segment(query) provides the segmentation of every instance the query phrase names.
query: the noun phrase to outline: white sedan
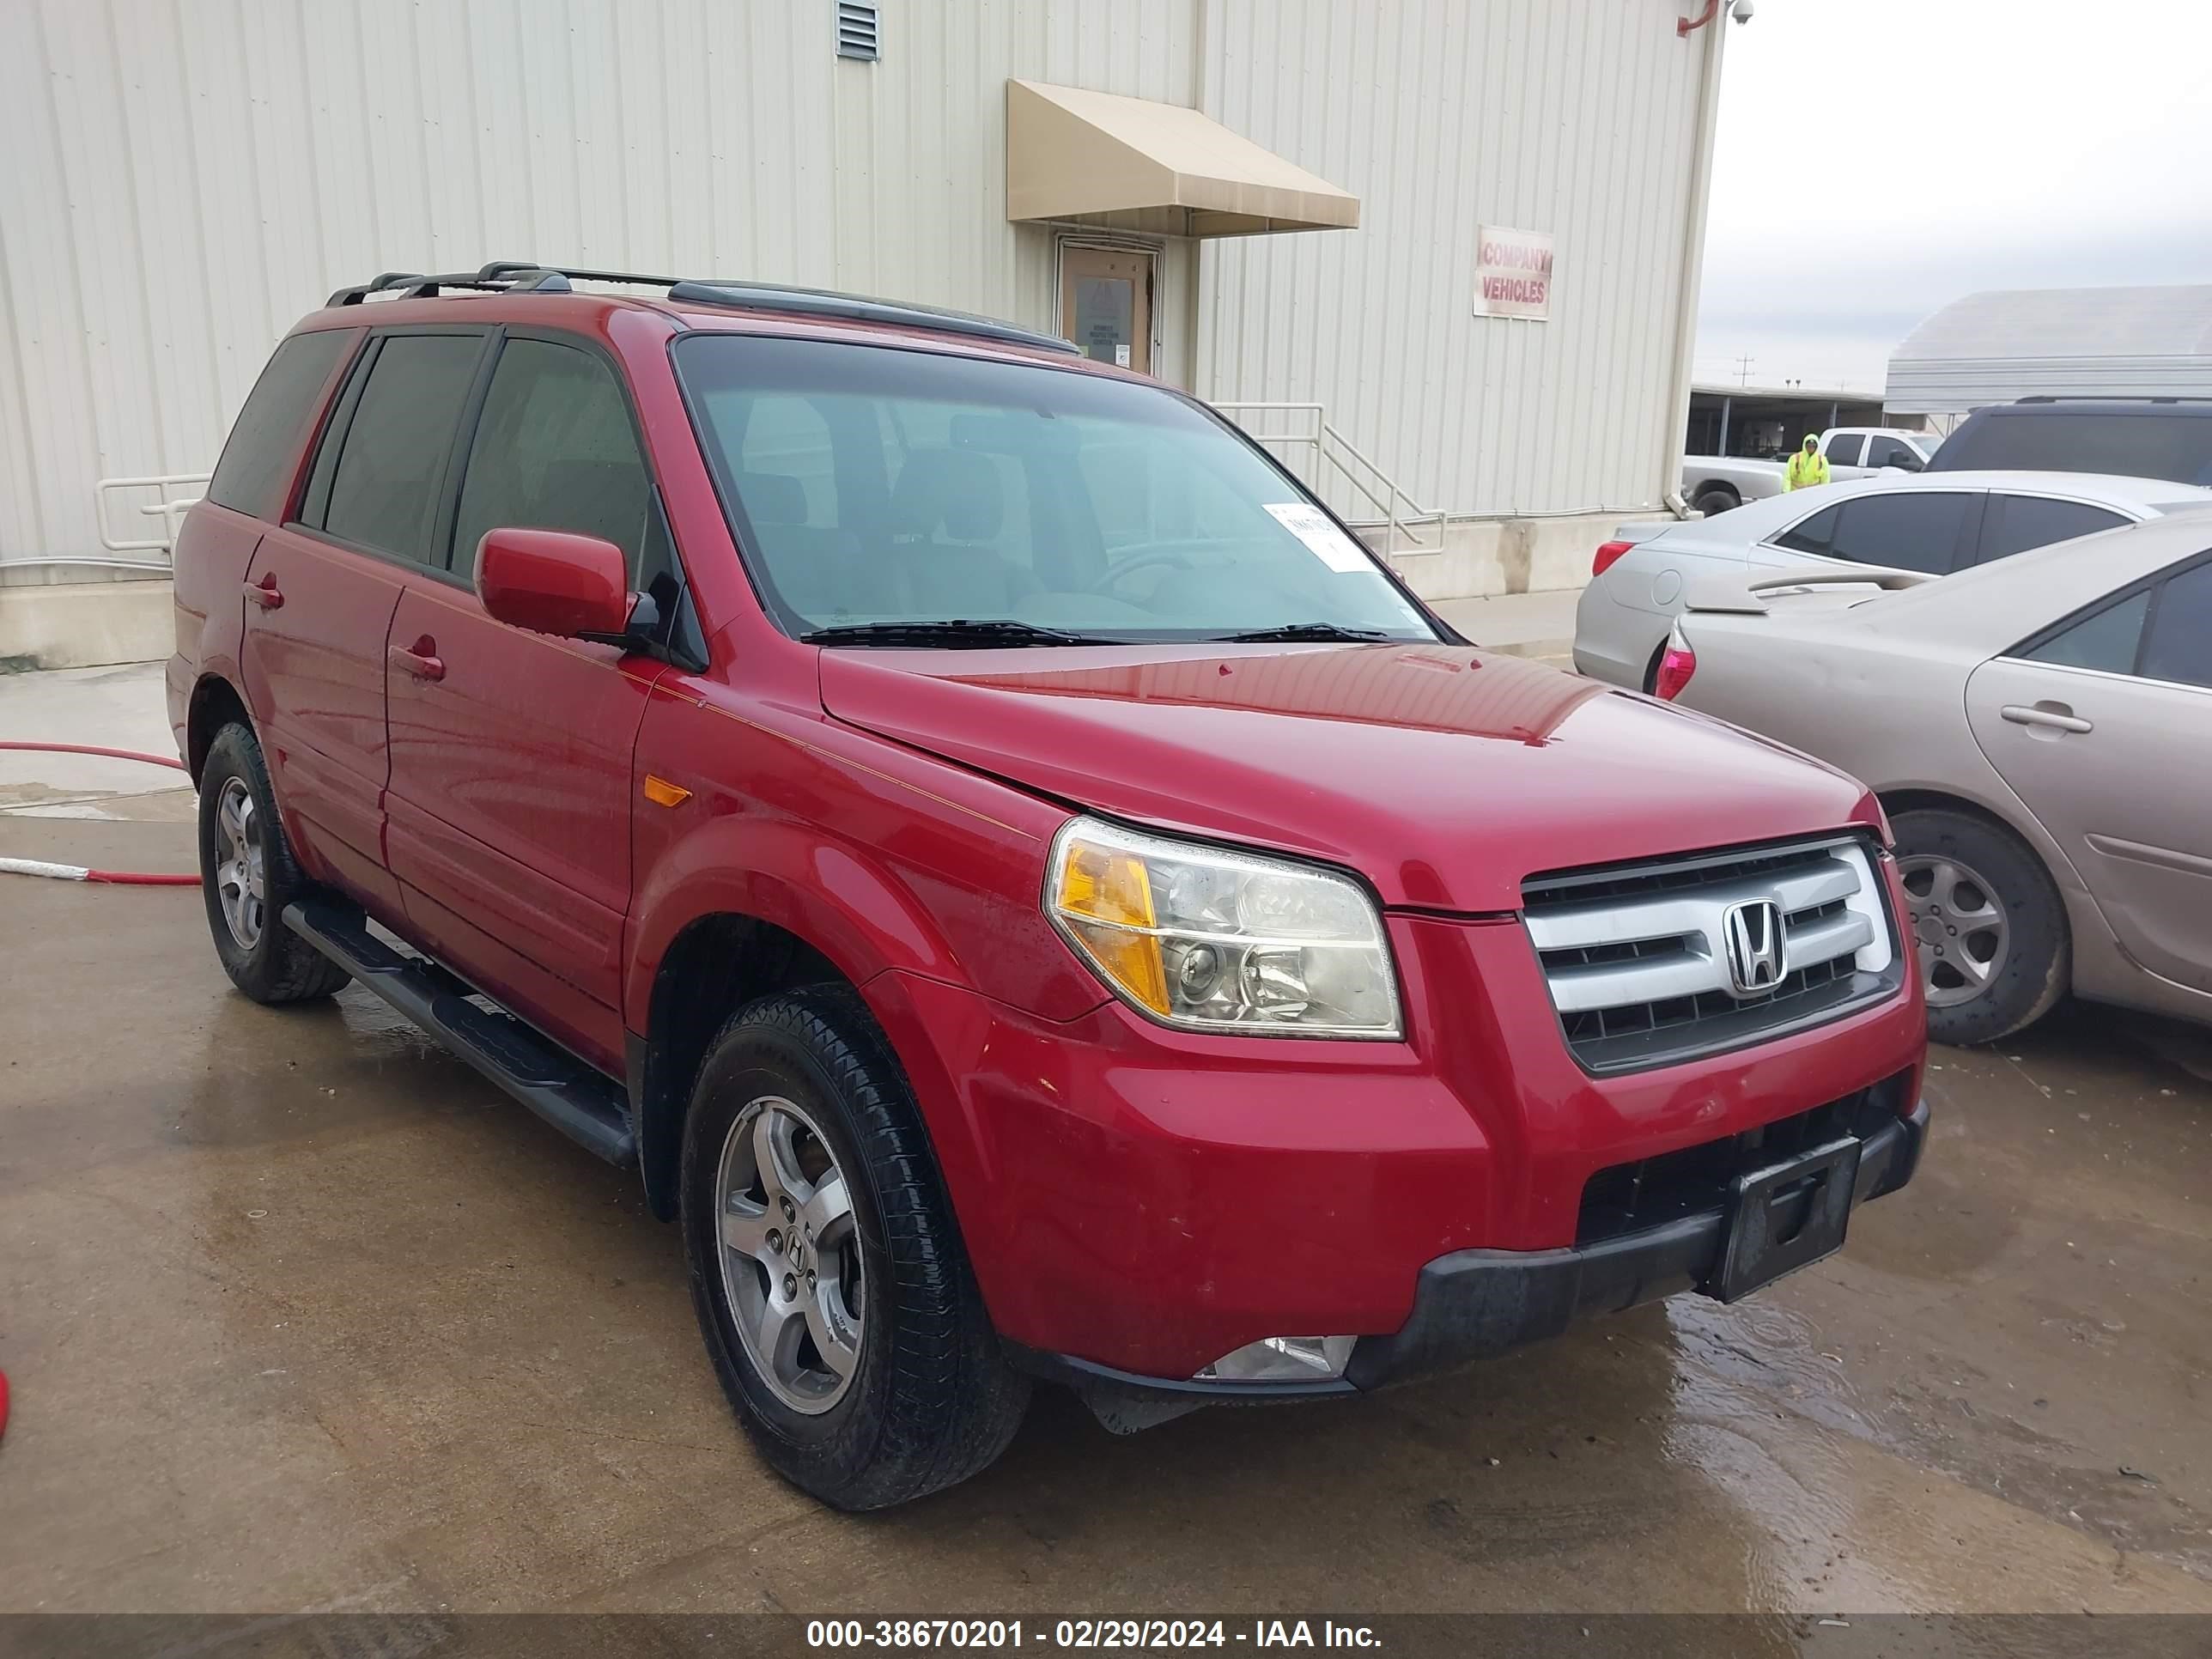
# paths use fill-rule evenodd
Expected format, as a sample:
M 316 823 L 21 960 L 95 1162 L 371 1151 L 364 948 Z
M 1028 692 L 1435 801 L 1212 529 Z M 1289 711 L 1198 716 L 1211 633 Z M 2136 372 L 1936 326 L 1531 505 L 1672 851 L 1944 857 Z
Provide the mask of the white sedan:
M 1650 690 L 1669 628 L 1691 585 L 1815 565 L 1856 566 L 1942 575 L 2049 544 L 2212 502 L 2212 491 L 2161 480 L 2051 472 L 1964 471 L 1922 475 L 1893 473 L 1814 488 L 1746 505 L 1721 517 L 1655 526 L 1627 526 L 1595 551 L 1592 578 L 1578 605 L 1573 655 L 1582 673 L 1632 689 Z

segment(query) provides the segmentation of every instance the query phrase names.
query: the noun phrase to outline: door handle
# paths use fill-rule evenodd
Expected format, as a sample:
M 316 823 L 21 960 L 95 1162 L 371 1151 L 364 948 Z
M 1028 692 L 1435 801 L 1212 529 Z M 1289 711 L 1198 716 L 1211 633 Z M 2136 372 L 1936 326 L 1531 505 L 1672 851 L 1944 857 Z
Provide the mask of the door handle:
M 2038 705 L 2032 706 L 2006 705 L 2001 708 L 2002 718 L 2006 721 L 2024 726 L 2045 727 L 2065 732 L 2087 733 L 2094 730 L 2093 721 L 2075 715 L 2065 704 Z
M 419 639 L 412 647 L 393 646 L 388 648 L 388 660 L 392 666 L 401 669 L 416 679 L 427 681 L 442 681 L 446 670 L 441 659 L 435 654 L 434 641 L 426 635 Z
M 283 597 L 277 586 L 274 574 L 270 573 L 264 575 L 258 583 L 242 582 L 245 597 L 264 611 L 282 608 Z

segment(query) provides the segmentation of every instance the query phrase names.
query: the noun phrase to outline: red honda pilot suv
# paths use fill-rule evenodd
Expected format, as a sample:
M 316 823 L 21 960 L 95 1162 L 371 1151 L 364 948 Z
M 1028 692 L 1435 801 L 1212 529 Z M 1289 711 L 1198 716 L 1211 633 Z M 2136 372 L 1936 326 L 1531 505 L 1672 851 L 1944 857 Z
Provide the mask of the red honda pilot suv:
M 1124 1431 L 1211 1401 L 1274 1401 L 1359 1391 L 1559 1333 L 1572 1319 L 1688 1290 L 1730 1299 L 1838 1249 L 1854 1206 L 1904 1184 L 1924 1141 L 1923 1011 L 1880 807 L 1854 781 L 1739 730 L 1462 641 L 1265 452 L 1192 398 L 1005 323 L 817 292 L 497 264 L 460 276 L 388 276 L 336 295 L 277 347 L 178 542 L 169 711 L 193 778 L 213 943 L 238 988 L 270 1005 L 327 997 L 352 981 L 390 1003 L 552 1125 L 641 1177 L 653 1212 L 680 1223 L 704 1341 L 736 1413 L 775 1468 L 832 1505 L 887 1506 L 974 1474 L 1008 1443 L 1036 1377 L 1063 1382 Z

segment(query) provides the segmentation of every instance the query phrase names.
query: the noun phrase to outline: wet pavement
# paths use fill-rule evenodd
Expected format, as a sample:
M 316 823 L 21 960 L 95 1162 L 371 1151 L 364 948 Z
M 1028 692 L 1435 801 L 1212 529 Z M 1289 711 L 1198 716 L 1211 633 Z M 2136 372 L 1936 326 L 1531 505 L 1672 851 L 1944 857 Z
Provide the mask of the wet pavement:
M 215 963 L 196 891 L 104 889 L 0 876 L 0 1353 L 15 1401 L 0 1457 L 0 1610 L 578 1609 L 934 1613 L 1263 1611 L 1318 1600 L 1349 1610 L 2212 1610 L 2212 1033 L 2079 1010 L 1999 1051 L 1936 1053 L 1933 1141 L 1916 1185 L 1859 1213 L 1846 1253 L 1734 1308 L 1677 1299 L 1456 1376 L 1338 1406 L 1203 1413 L 1131 1439 L 1109 1437 L 1070 1398 L 1047 1392 L 1004 1462 L 970 1484 L 901 1512 L 853 1518 L 820 1510 L 766 1474 L 733 1427 L 695 1335 L 675 1233 L 646 1217 L 634 1182 L 565 1142 L 356 990 L 322 1008 L 270 1012 L 234 995 Z M 106 800 L 110 822 L 0 815 L 0 854 L 157 870 L 190 867 L 191 839 L 174 793 Z

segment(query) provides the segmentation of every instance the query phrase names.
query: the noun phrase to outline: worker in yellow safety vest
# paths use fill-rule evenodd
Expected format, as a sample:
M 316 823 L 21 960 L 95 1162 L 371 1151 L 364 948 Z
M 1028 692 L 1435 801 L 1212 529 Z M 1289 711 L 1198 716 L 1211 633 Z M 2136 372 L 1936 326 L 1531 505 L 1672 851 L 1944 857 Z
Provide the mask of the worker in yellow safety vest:
M 1792 455 L 1786 471 L 1785 490 L 1791 491 L 1830 482 L 1830 470 L 1825 457 L 1820 453 L 1818 435 L 1809 434 L 1805 436 L 1802 448 Z

